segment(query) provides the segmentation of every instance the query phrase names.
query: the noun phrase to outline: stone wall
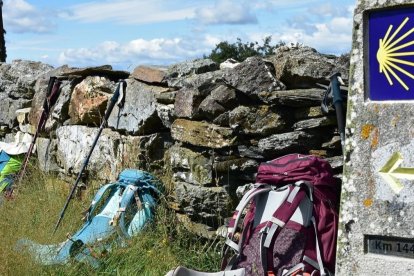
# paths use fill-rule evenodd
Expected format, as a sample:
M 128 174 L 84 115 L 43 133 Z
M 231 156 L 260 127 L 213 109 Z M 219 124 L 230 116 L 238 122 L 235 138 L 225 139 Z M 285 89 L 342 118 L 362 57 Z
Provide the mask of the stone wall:
M 235 66 L 219 65 L 208 59 L 185 62 L 164 68 L 160 67 L 138 66 L 132 73 L 115 71 L 106 66 L 96 68 L 74 69 L 66 66 L 54 69 L 44 64 L 22 61 L 0 65 L 0 139 L 10 141 L 12 134 L 19 130 L 32 132 L 38 120 L 49 76 L 54 75 L 73 76 L 68 80 L 63 81 L 61 94 L 46 125 L 46 129 L 37 142 L 37 156 L 42 170 L 72 177 L 78 172 L 94 138 L 118 78 L 127 78 L 126 103 L 122 109 L 115 107 L 109 119 L 108 128 L 103 131 L 89 164 L 86 176 L 97 178 L 103 181 L 113 180 L 124 167 L 133 167 L 154 171 L 162 178 L 169 191 L 168 202 L 188 222 L 196 223 L 208 232 L 223 224 L 237 200 L 236 191 L 245 185 L 254 182 L 256 169 L 260 163 L 291 152 L 308 153 L 328 158 L 338 174 L 342 171 L 341 147 L 334 112 L 326 116 L 321 113 L 320 105 L 329 74 L 340 70 L 344 79 L 348 79 L 348 58 L 320 54 L 310 47 L 280 47 L 276 54 L 265 60 L 255 56 Z

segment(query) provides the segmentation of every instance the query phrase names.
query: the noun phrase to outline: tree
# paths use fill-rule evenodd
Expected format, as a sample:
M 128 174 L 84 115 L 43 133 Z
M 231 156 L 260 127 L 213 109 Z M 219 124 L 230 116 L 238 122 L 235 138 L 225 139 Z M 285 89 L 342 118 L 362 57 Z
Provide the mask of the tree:
M 3 2 L 4 1 L 0 0 L 0 62 L 5 62 L 6 60 L 7 55 L 6 52 L 5 39 L 5 35 L 6 31 L 4 30 L 2 12 Z
M 216 62 L 220 63 L 230 58 L 232 58 L 240 62 L 251 56 L 268 56 L 274 54 L 276 49 L 281 46 L 286 44 L 282 41 L 272 47 L 271 43 L 272 37 L 270 35 L 263 40 L 263 44 L 261 45 L 257 42 L 249 42 L 243 43 L 241 39 L 237 37 L 237 42 L 233 43 L 229 43 L 228 41 L 224 41 L 217 44 L 216 46 L 208 56 L 204 56 L 205 58 L 209 58 Z

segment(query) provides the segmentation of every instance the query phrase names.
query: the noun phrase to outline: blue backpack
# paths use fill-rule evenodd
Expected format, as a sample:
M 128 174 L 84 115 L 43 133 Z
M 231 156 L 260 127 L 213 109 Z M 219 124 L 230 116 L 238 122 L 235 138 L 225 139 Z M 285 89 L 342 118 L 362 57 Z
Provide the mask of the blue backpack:
M 27 248 L 37 262 L 46 265 L 65 264 L 72 258 L 79 261 L 88 263 L 95 267 L 99 266 L 99 261 L 95 258 L 97 254 L 94 250 L 103 251 L 108 251 L 112 242 L 103 242 L 112 238 L 118 241 L 128 239 L 141 230 L 145 225 L 149 221 L 153 218 L 156 201 L 154 197 L 161 192 L 155 187 L 158 182 L 151 174 L 143 171 L 132 169 L 127 169 L 120 173 L 118 180 L 116 182 L 105 185 L 99 189 L 86 212 L 84 225 L 73 236 L 69 237 L 66 241 L 59 244 L 47 245 L 42 245 L 26 239 L 19 240 L 17 249 Z M 95 244 L 99 244 L 98 248 Z

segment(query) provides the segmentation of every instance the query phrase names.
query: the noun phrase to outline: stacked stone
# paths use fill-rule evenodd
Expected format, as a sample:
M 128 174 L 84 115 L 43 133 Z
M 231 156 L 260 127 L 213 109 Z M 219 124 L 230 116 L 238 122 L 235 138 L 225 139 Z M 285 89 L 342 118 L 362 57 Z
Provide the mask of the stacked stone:
M 103 181 L 114 180 L 122 169 L 128 167 L 139 168 L 159 173 L 170 193 L 169 202 L 183 220 L 197 229 L 212 230 L 223 224 L 237 201 L 236 191 L 255 181 L 255 174 L 260 163 L 290 153 L 314 154 L 328 158 L 339 174 L 342 166 L 341 148 L 334 112 L 327 115 L 322 114 L 320 106 L 328 81 L 327 77 L 335 71 L 341 72 L 344 80 L 348 78 L 348 59 L 318 53 L 310 47 L 281 47 L 275 55 L 265 60 L 259 57 L 252 57 L 239 64 L 231 63 L 217 64 L 207 59 L 185 62 L 165 68 L 159 67 L 139 66 L 131 73 L 113 70 L 110 66 L 76 69 L 65 66 L 55 69 L 44 64 L 19 61 L 10 65 L 2 64 L 0 68 L 0 139 L 4 140 L 20 128 L 32 132 L 38 121 L 50 76 L 60 75 L 69 78 L 62 81 L 61 93 L 41 136 L 37 141 L 37 155 L 41 170 L 49 172 L 57 172 L 65 176 L 74 176 L 78 173 L 95 137 L 110 99 L 115 89 L 117 79 L 128 79 L 124 107 L 115 107 L 92 155 L 87 170 L 89 176 Z
M 168 86 L 176 88 L 174 104 L 174 114 L 176 118 L 171 126 L 171 135 L 175 142 L 165 155 L 165 168 L 170 172 L 174 185 L 174 206 L 178 212 L 185 214 L 194 222 L 205 224 L 208 229 L 213 229 L 222 224 L 224 219 L 229 215 L 236 197 L 236 190 L 248 183 L 254 183 L 257 167 L 261 162 L 273 159 L 289 153 L 315 154 L 329 159 L 334 168 L 339 172 L 342 165 L 340 138 L 336 130 L 336 122 L 335 111 L 327 115 L 322 114 L 320 107 L 323 95 L 329 82 L 328 78 L 334 71 L 340 71 L 344 80 L 348 78 L 348 64 L 335 56 L 323 55 L 308 47 L 284 47 L 267 60 L 257 57 L 250 58 L 232 68 L 222 68 L 210 60 L 201 60 L 174 65 L 167 70 Z

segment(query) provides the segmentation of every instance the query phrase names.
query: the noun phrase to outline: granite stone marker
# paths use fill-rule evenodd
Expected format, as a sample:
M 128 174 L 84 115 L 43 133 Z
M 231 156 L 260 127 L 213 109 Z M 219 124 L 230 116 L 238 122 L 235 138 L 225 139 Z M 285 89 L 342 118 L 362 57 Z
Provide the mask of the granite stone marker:
M 414 52 L 414 1 L 394 0 L 359 0 L 355 10 L 353 44 L 351 55 L 350 80 L 347 121 L 347 138 L 345 144 L 345 158 L 338 239 L 336 275 L 409 275 L 414 273 Z

